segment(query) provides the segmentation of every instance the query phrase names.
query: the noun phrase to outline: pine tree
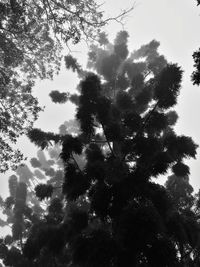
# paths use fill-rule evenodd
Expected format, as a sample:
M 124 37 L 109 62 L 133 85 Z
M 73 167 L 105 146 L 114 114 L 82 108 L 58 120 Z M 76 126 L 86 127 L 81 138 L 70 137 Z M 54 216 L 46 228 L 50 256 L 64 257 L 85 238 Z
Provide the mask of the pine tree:
M 65 215 L 62 221 L 51 225 L 47 220 L 39 230 L 32 228 L 23 250 L 26 257 L 37 260 L 44 253 L 54 255 L 55 259 L 62 258 L 66 266 L 92 267 L 159 266 L 165 267 L 184 266 L 197 247 L 198 239 L 191 235 L 191 228 L 195 229 L 195 233 L 199 234 L 198 218 L 187 201 L 191 200 L 186 197 L 186 202 L 173 199 L 173 188 L 170 184 L 176 176 L 176 181 L 180 181 L 189 174 L 189 167 L 184 163 L 184 159 L 196 156 L 196 150 L 197 146 L 190 137 L 175 134 L 174 127 L 178 116 L 173 108 L 177 102 L 177 98 L 181 87 L 182 71 L 178 65 L 169 63 L 158 51 L 159 43 L 154 40 L 130 54 L 128 50 L 128 32 L 122 31 L 117 34 L 114 44 L 108 42 L 106 35 L 100 38 L 99 45 L 92 46 L 89 55 L 88 67 L 92 68 L 94 72 L 89 71 L 79 72 L 80 68 L 74 68 L 74 62 L 78 64 L 76 60 L 71 60 L 67 67 L 75 69 L 81 78 L 76 99 L 77 109 L 76 118 L 80 124 L 81 133 L 74 135 L 56 135 L 52 133 L 45 133 L 38 129 L 32 130 L 29 134 L 30 139 L 41 148 L 46 148 L 51 140 L 61 144 L 62 148 L 60 156 L 64 164 L 64 180 L 62 186 L 62 191 L 65 201 Z M 156 182 L 159 175 L 166 175 L 171 170 L 174 176 L 168 180 L 167 189 Z M 81 155 L 85 160 L 84 166 L 80 167 L 76 159 L 76 155 Z M 48 190 L 43 187 L 43 197 L 49 197 Z M 189 194 L 192 190 L 187 186 Z

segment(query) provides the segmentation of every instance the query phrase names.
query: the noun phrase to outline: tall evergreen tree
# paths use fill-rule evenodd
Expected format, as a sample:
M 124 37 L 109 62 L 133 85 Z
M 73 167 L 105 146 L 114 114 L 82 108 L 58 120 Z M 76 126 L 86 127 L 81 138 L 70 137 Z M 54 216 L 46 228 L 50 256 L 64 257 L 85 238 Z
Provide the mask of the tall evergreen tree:
M 128 32 L 122 31 L 117 34 L 114 44 L 110 44 L 105 34 L 100 37 L 98 45 L 90 47 L 88 66 L 95 72 L 81 71 L 81 76 L 76 60 L 66 61 L 66 67 L 75 69 L 82 78 L 76 96 L 69 96 L 77 106 L 76 117 L 80 124 L 81 133 L 75 135 L 46 133 L 39 129 L 34 129 L 29 132 L 29 137 L 35 144 L 44 149 L 52 141 L 62 144 L 61 156 L 64 164 L 64 180 L 62 186 L 62 191 L 65 202 L 65 212 L 62 221 L 54 223 L 44 218 L 43 225 L 31 228 L 25 245 L 23 249 L 25 256 L 34 262 L 43 255 L 53 255 L 55 260 L 62 259 L 66 266 L 95 267 L 105 266 L 109 267 L 136 266 L 165 267 L 186 266 L 188 259 L 192 261 L 192 256 L 198 245 L 198 239 L 191 235 L 191 228 L 199 235 L 198 215 L 192 210 L 189 196 L 191 191 L 186 178 L 183 187 L 187 195 L 182 195 L 177 199 L 173 199 L 173 180 L 178 183 L 189 174 L 189 167 L 184 163 L 184 159 L 196 156 L 196 150 L 197 146 L 190 137 L 176 134 L 174 130 L 177 115 L 173 108 L 176 103 L 181 86 L 182 70 L 177 64 L 169 64 L 165 58 L 157 52 L 160 43 L 154 40 L 130 54 L 128 50 Z M 166 175 L 170 169 L 174 174 L 168 181 L 167 188 L 156 183 L 156 179 L 161 175 Z M 53 192 L 49 188 L 47 184 L 35 191 L 40 198 L 49 198 Z M 75 155 L 82 155 L 85 160 L 85 165 L 80 167 L 76 159 Z

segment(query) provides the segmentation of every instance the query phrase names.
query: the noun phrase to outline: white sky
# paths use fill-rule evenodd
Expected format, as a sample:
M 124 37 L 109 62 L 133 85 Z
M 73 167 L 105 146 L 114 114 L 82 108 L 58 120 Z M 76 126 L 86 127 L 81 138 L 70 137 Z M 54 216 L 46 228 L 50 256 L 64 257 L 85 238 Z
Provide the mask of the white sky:
M 154 39 L 160 42 L 160 53 L 164 54 L 168 61 L 179 64 L 184 69 L 184 74 L 182 88 L 176 110 L 179 116 L 179 120 L 176 127 L 178 134 L 184 134 L 192 137 L 197 144 L 200 144 L 200 129 L 198 116 L 200 112 L 200 87 L 193 86 L 190 80 L 190 76 L 193 69 L 192 53 L 200 46 L 200 36 L 199 32 L 200 18 L 200 8 L 196 8 L 196 0 L 137 0 L 135 3 L 135 8 L 132 12 L 126 19 L 125 29 L 130 33 L 129 46 L 130 50 L 136 49 L 142 45 L 149 42 Z M 59 126 L 65 121 L 73 117 L 74 111 L 73 105 L 69 103 L 62 105 L 53 104 L 48 96 L 51 90 L 69 91 L 73 93 L 78 81 L 75 75 L 63 68 L 59 76 L 55 77 L 54 81 L 42 81 L 37 83 L 35 88 L 34 93 L 38 98 L 41 105 L 46 106 L 45 110 L 41 115 L 35 126 L 47 131 L 57 131 Z M 134 1 L 126 0 L 105 0 L 102 9 L 106 10 L 106 17 L 112 17 L 116 15 L 123 9 L 132 5 Z M 200 186 L 200 167 L 199 163 L 200 157 L 198 149 L 198 155 L 196 160 L 190 160 L 189 165 L 191 168 L 191 173 L 190 180 L 196 191 Z M 36 155 L 34 146 L 25 138 L 21 138 L 19 142 L 20 149 L 28 156 L 32 157 Z M 86 56 L 88 49 L 85 43 L 71 49 L 76 51 L 73 55 L 77 57 L 80 62 L 85 65 L 86 61 Z M 122 29 L 120 24 L 112 22 L 105 28 L 111 40 L 113 39 L 118 31 Z M 1 182 L 0 195 L 5 196 L 7 191 L 7 178 L 11 173 L 5 175 L 1 175 Z

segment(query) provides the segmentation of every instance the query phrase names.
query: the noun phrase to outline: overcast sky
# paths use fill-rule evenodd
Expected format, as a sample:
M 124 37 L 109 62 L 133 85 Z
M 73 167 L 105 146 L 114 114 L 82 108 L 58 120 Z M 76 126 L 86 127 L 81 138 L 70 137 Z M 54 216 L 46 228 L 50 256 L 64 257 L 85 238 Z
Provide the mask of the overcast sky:
M 179 120 L 176 127 L 178 134 L 184 134 L 192 137 L 197 144 L 200 144 L 200 124 L 199 120 L 200 108 L 200 87 L 193 86 L 190 80 L 190 76 L 193 69 L 192 53 L 200 46 L 200 36 L 199 32 L 200 20 L 200 8 L 196 8 L 196 0 L 139 0 L 135 2 L 135 9 L 127 17 L 124 29 L 128 31 L 130 36 L 129 41 L 129 47 L 131 51 L 138 48 L 154 39 L 160 42 L 160 53 L 164 54 L 168 61 L 179 64 L 184 71 L 182 88 L 176 110 L 179 116 Z M 74 108 L 72 104 L 58 105 L 52 103 L 48 95 L 51 90 L 69 91 L 73 93 L 78 81 L 74 74 L 71 73 L 63 68 L 60 75 L 52 81 L 38 81 L 34 89 L 34 93 L 38 98 L 41 105 L 46 106 L 45 110 L 41 115 L 35 126 L 47 131 L 58 131 L 58 127 L 65 121 L 73 117 L 74 112 Z M 132 5 L 134 1 L 126 0 L 105 0 L 102 9 L 106 11 L 106 17 L 112 17 L 116 15 L 123 9 Z M 197 160 L 189 160 L 191 171 L 190 181 L 197 191 L 200 186 L 200 166 L 199 162 L 200 158 L 199 148 Z M 80 62 L 86 64 L 86 56 L 88 49 L 86 44 L 81 44 L 71 49 L 76 51 L 72 54 L 77 57 Z M 35 150 L 33 145 L 28 142 L 25 138 L 21 138 L 19 142 L 20 149 L 28 156 L 35 156 Z M 120 24 L 114 22 L 105 28 L 112 41 L 118 31 L 123 28 Z M 5 175 L 2 175 L 0 194 L 5 195 L 7 184 L 5 177 L 9 177 L 9 172 Z

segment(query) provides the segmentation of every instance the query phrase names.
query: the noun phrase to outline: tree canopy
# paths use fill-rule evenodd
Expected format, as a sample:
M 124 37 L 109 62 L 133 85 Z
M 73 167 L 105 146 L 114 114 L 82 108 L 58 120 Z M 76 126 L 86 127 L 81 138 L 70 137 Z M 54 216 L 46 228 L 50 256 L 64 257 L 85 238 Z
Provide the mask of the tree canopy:
M 111 20 L 117 20 L 133 8 L 125 10 L 117 17 L 105 19 L 99 5 L 95 1 L 71 0 L 63 1 L 53 0 L 12 0 L 0 2 L 0 137 L 1 159 L 0 172 L 5 172 L 10 166 L 14 168 L 24 158 L 19 150 L 14 150 L 13 146 L 20 135 L 27 134 L 29 138 L 39 149 L 37 156 L 31 159 L 28 165 L 20 165 L 8 179 L 9 194 L 6 199 L 0 198 L 0 208 L 6 219 L 0 219 L 0 226 L 9 226 L 11 230 L 10 234 L 0 239 L 0 259 L 6 267 L 66 267 L 127 267 L 131 266 L 152 267 L 195 267 L 200 266 L 200 191 L 195 195 L 189 181 L 190 169 L 185 160 L 196 157 L 197 146 L 191 137 L 175 133 L 175 127 L 178 116 L 174 108 L 177 103 L 181 87 L 183 71 L 179 64 L 169 63 L 165 57 L 158 52 L 159 41 L 153 40 L 130 53 L 128 43 L 129 34 L 125 31 L 120 31 L 112 43 L 104 32 L 100 32 L 101 27 Z M 45 132 L 41 129 L 33 128 L 33 124 L 42 108 L 32 93 L 35 79 L 51 78 L 60 70 L 63 48 L 76 44 L 83 39 L 96 39 L 96 43 L 89 47 L 87 70 L 71 54 L 64 57 L 65 65 L 67 69 L 77 73 L 80 80 L 75 94 L 53 90 L 49 95 L 54 103 L 64 104 L 70 101 L 77 106 L 75 120 L 62 123 L 57 133 Z M 200 85 L 200 50 L 193 53 L 195 71 L 192 75 L 193 84 Z M 167 178 L 164 186 L 157 183 L 160 175 Z
M 81 79 L 75 101 L 77 108 L 76 118 L 80 125 L 79 131 L 71 134 L 66 131 L 66 127 L 62 125 L 59 133 L 46 133 L 39 129 L 33 129 L 29 134 L 30 139 L 39 147 L 43 149 L 50 147 L 50 143 L 55 142 L 60 148 L 60 157 L 63 162 L 63 173 L 62 190 L 60 198 L 56 200 L 54 195 L 57 189 L 52 183 L 40 183 L 35 189 L 37 198 L 44 202 L 49 198 L 48 208 L 37 222 L 31 222 L 31 226 L 22 241 L 20 255 L 29 262 L 30 266 L 42 266 L 44 260 L 51 266 L 83 266 L 87 267 L 110 266 L 151 266 L 194 266 L 199 263 L 199 195 L 193 196 L 191 187 L 188 180 L 189 168 L 184 161 L 191 157 L 195 158 L 197 145 L 193 141 L 191 137 L 175 134 L 174 126 L 178 117 L 174 109 L 181 86 L 182 70 L 177 64 L 168 63 L 164 57 L 158 53 L 159 43 L 154 40 L 131 53 L 127 50 L 128 33 L 123 31 L 118 33 L 112 45 L 107 37 L 100 41 L 98 45 L 92 46 L 89 55 L 88 67 L 94 69 L 81 72 Z M 167 175 L 170 170 L 174 174 L 168 178 L 165 187 L 156 183 L 156 179 L 161 175 Z M 41 168 L 40 160 L 32 159 L 32 167 Z M 2 240 L 3 258 L 7 256 L 6 241 Z M 27 217 L 23 209 L 20 216 Z M 72 64 L 66 64 L 67 68 L 73 68 Z M 82 161 L 77 161 L 80 156 Z M 19 233 L 25 234 L 24 230 Z

